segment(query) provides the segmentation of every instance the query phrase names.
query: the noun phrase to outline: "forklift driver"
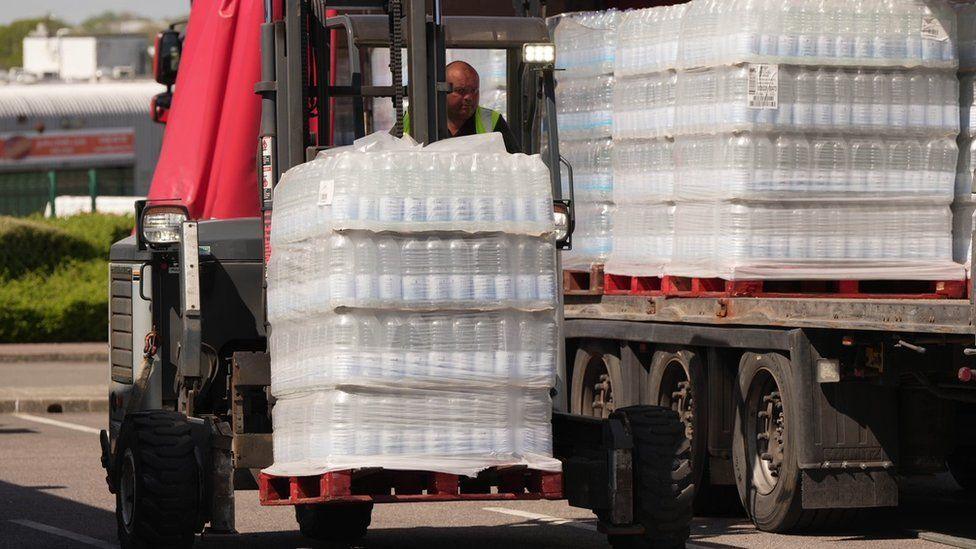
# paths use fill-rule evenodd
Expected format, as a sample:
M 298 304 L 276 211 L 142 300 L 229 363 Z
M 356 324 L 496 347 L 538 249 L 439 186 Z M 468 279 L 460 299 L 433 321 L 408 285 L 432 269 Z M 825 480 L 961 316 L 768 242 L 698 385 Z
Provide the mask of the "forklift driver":
M 499 112 L 479 106 L 479 75 L 473 67 L 464 61 L 454 61 L 446 66 L 446 81 L 452 85 L 453 91 L 447 94 L 448 129 L 452 137 L 456 137 L 493 132 L 498 132 L 502 134 L 506 148 L 509 153 L 522 152 L 508 124 Z M 410 121 L 408 113 L 403 120 L 404 133 L 410 133 Z

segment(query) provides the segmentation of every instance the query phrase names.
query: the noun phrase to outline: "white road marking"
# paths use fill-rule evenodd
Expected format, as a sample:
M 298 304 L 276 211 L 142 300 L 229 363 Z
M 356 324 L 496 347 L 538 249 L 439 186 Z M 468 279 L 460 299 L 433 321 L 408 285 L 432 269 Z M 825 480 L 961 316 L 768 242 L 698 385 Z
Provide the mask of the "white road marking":
M 11 519 L 9 522 L 15 523 L 30 528 L 57 536 L 69 539 L 86 545 L 103 549 L 118 549 L 117 545 L 80 534 L 44 524 L 24 519 Z
M 518 510 L 499 507 L 486 507 L 482 510 L 515 516 L 549 524 L 560 525 L 564 525 L 594 532 L 598 531 L 595 524 L 581 522 L 573 519 L 560 518 L 547 515 Z M 710 548 L 690 542 L 686 542 L 685 549 L 710 549 Z
M 558 525 L 564 525 L 591 531 L 596 532 L 598 528 L 593 524 L 580 522 L 572 519 L 559 518 L 541 514 L 518 510 L 499 507 L 486 507 L 482 510 L 515 516 L 541 522 Z
M 13 414 L 14 417 L 25 420 L 70 429 L 86 433 L 95 434 L 99 434 L 100 430 L 95 428 L 77 424 L 42 417 L 28 414 L 18 413 Z

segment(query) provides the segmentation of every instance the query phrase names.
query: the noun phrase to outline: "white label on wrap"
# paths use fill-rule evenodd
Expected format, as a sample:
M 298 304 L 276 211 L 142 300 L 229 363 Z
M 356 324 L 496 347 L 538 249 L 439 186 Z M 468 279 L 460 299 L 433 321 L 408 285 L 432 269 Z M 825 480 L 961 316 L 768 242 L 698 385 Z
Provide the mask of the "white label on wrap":
M 750 64 L 748 68 L 747 89 L 747 103 L 749 108 L 756 109 L 778 109 L 778 64 Z
M 319 189 L 318 205 L 332 205 L 334 196 L 334 179 L 321 179 Z
M 923 39 L 935 41 L 945 41 L 949 39 L 949 36 L 942 24 L 936 16 L 932 14 L 927 14 L 922 16 L 921 34 Z

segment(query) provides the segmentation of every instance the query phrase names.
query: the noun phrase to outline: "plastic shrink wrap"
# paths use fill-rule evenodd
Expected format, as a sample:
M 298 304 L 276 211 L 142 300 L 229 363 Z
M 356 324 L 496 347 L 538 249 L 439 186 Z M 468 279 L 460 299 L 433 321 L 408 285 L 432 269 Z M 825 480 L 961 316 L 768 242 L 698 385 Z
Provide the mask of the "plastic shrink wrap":
M 622 14 L 614 9 L 603 12 L 586 12 L 563 14 L 548 20 L 556 47 L 556 99 L 557 103 L 560 153 L 572 165 L 574 178 L 576 223 L 572 250 L 563 254 L 563 268 L 587 270 L 593 263 L 604 263 L 613 241 L 611 237 L 614 183 L 611 166 L 613 117 L 614 64 L 617 51 L 617 27 Z
M 784 2 L 777 0 L 696 0 L 686 4 L 623 12 L 619 26 L 618 47 L 615 69 L 618 76 L 650 73 L 668 69 L 685 69 L 750 62 L 799 65 L 951 68 L 956 68 L 956 18 L 948 4 L 940 0 L 907 1 L 867 0 L 803 0 Z M 959 67 L 971 67 L 976 56 L 973 20 L 976 13 L 971 4 L 955 6 L 959 19 Z
M 963 278 L 963 268 L 952 261 L 951 214 L 949 205 L 894 205 L 882 203 L 678 203 L 676 208 L 674 254 L 667 273 L 680 276 L 717 277 L 728 279 L 881 279 L 954 280 Z
M 376 133 L 349 147 L 326 151 L 315 160 L 288 170 L 275 190 L 268 282 L 273 409 L 275 464 L 265 471 L 278 476 L 310 475 L 349 468 L 378 467 L 474 475 L 485 467 L 520 464 L 553 472 L 561 466 L 552 457 L 549 389 L 554 385 L 557 339 L 555 308 L 558 292 L 548 172 L 538 156 L 508 155 L 498 133 L 459 138 L 420 148 L 409 140 Z

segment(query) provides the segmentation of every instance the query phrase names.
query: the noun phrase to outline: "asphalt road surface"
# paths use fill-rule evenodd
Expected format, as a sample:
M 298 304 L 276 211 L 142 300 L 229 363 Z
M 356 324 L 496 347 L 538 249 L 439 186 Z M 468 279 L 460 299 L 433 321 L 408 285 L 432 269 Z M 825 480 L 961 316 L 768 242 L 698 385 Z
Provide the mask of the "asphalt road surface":
M 113 496 L 108 492 L 98 460 L 97 430 L 103 427 L 106 415 L 97 413 L 0 416 L 0 548 L 108 548 L 117 546 Z M 568 548 L 579 549 L 608 547 L 588 511 L 571 508 L 563 502 L 468 502 L 456 503 L 377 505 L 369 533 L 357 546 L 369 548 Z M 783 536 L 758 532 L 743 518 L 695 518 L 689 547 L 706 548 L 744 547 L 751 548 L 797 547 L 808 548 L 944 548 L 946 542 L 963 547 L 976 547 L 976 522 L 971 518 L 974 500 L 964 495 L 947 476 L 939 476 L 905 483 L 901 508 L 870 513 L 848 530 L 808 536 Z M 241 535 L 230 539 L 202 539 L 198 547 L 321 547 L 299 535 L 291 507 L 259 507 L 256 491 L 237 492 L 237 524 Z

